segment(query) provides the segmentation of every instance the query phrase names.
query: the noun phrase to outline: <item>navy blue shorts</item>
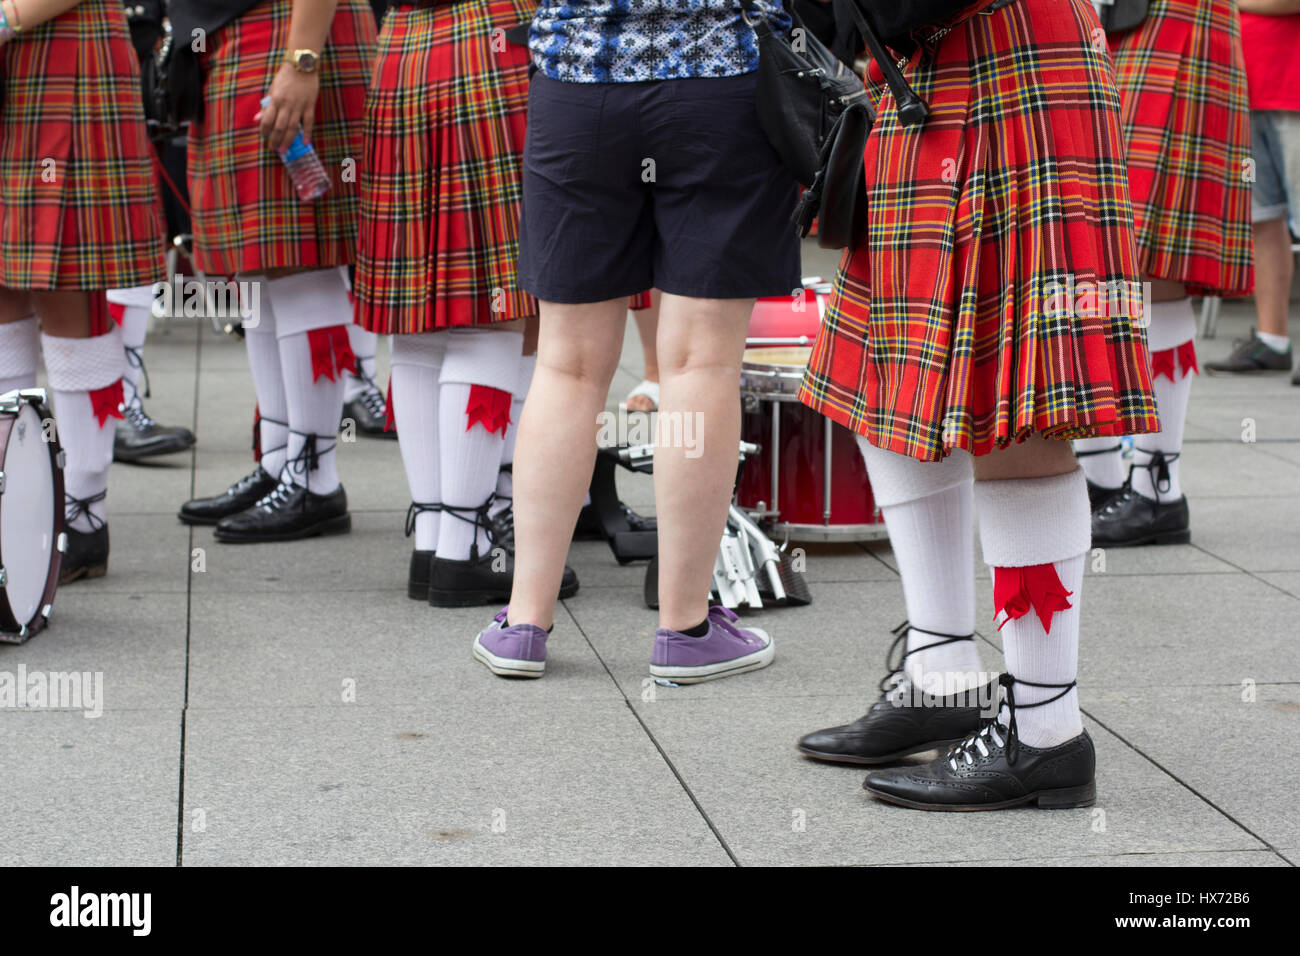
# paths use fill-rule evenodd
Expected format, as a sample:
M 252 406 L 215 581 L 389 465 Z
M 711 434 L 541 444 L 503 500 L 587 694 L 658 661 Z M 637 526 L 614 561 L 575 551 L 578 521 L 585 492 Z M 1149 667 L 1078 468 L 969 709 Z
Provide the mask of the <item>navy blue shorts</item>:
M 523 288 L 544 301 L 587 304 L 623 297 L 654 287 L 671 294 L 699 298 L 743 298 L 790 295 L 800 284 L 800 249 L 790 217 L 797 198 L 797 186 L 759 128 L 755 102 L 756 75 L 627 83 L 587 84 L 557 81 L 537 72 L 531 81 L 524 161 L 518 280 Z

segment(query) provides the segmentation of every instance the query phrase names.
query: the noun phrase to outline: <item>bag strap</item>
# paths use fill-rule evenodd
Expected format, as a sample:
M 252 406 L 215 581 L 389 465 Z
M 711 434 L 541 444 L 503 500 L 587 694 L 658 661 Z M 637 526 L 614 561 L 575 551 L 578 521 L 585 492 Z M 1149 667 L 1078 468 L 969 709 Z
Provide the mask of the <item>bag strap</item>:
M 875 31 L 860 9 L 858 0 L 832 0 L 837 20 L 841 18 L 841 11 L 846 21 L 852 22 L 863 39 L 872 57 L 880 68 L 895 100 L 900 121 L 903 126 L 921 125 L 928 116 L 928 108 L 907 82 Z

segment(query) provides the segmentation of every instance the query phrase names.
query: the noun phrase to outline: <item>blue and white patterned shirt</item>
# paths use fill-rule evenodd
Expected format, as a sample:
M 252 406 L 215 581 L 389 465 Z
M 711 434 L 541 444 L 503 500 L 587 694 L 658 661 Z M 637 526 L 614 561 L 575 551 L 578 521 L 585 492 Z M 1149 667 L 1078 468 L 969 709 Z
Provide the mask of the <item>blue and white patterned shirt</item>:
M 635 82 L 668 79 L 735 76 L 755 71 L 758 65 L 757 39 L 742 17 L 742 5 L 750 11 L 751 20 L 765 9 L 774 32 L 788 34 L 792 20 L 778 0 L 674 0 L 542 0 L 531 27 L 529 45 L 535 66 L 549 77 L 562 81 L 584 83 Z

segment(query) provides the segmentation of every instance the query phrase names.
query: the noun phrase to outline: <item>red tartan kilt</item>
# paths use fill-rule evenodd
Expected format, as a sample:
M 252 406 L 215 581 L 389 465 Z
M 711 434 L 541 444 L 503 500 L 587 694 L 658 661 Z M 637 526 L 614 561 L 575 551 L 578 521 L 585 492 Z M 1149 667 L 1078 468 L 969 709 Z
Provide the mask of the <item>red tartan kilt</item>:
M 908 66 L 906 75 L 931 112 L 921 130 L 902 128 L 892 96 L 885 91 L 866 151 L 868 233 L 846 256 L 801 391 L 802 401 L 888 450 L 924 460 L 938 460 L 956 447 L 981 455 L 1037 433 L 1060 439 L 1157 431 L 1144 334 L 1129 316 L 1141 313 L 1141 293 L 1120 134 L 1119 100 L 1105 51 L 1092 44 L 1097 18 L 1088 0 L 1016 0 L 1005 8 L 969 17 Z M 1087 304 L 1062 312 L 1054 293 L 1074 281 L 1076 290 L 1117 283 L 1138 297 L 1103 310 Z
M 0 286 L 16 289 L 98 290 L 157 282 L 165 271 L 161 239 L 163 230 L 143 117 L 137 60 L 117 0 L 89 0 L 48 22 L 24 32 L 0 50 Z
M 516 272 L 521 175 L 528 90 L 528 54 L 525 48 L 505 42 L 503 31 L 532 17 L 528 0 L 465 0 L 442 8 L 391 8 L 385 18 L 364 117 L 364 162 L 361 174 L 361 222 L 356 274 L 357 322 L 375 332 L 409 334 L 516 319 L 537 314 L 537 302 L 517 285 Z
M 1249 108 L 1238 16 L 1233 0 L 1151 0 L 1149 17 L 1138 29 L 1111 40 L 1117 78 L 1123 102 L 1123 126 L 1140 263 L 1145 275 L 1186 283 L 1194 294 L 1229 296 L 1247 294 L 1253 287 L 1249 170 L 1251 155 Z
M 292 0 L 266 0 L 208 38 L 208 49 L 202 57 L 205 107 L 202 121 L 191 125 L 187 171 L 192 212 L 196 265 L 207 274 L 226 275 L 287 267 L 324 268 L 350 264 L 354 259 L 358 201 L 356 166 L 360 164 L 362 112 L 375 43 L 374 15 L 363 0 L 340 0 L 321 59 L 320 84 L 312 142 L 331 180 L 330 191 L 312 203 L 299 201 L 280 157 L 263 142 L 255 117 L 287 50 Z

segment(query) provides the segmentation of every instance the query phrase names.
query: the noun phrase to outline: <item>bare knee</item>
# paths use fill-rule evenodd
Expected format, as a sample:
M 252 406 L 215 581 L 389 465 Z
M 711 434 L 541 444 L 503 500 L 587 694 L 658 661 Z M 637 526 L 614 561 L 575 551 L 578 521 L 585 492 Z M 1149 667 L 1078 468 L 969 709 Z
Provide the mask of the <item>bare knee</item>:
M 1074 471 L 1077 466 L 1073 451 L 1068 440 L 1049 439 L 1036 435 L 1026 440 L 975 458 L 974 469 L 976 480 L 1024 479 L 1056 476 Z

